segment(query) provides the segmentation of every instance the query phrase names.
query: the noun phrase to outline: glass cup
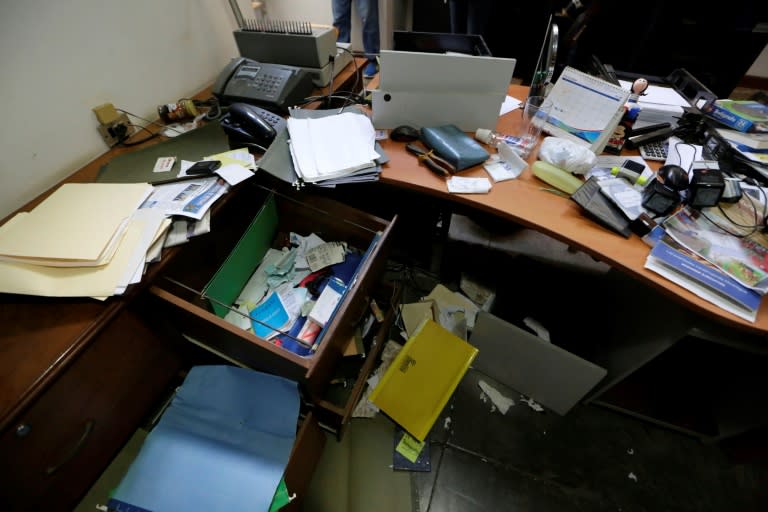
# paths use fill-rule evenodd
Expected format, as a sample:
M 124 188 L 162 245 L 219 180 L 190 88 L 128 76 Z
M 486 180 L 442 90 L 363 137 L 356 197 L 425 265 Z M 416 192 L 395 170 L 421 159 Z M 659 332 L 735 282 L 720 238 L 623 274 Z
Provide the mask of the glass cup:
M 522 159 L 528 159 L 531 153 L 538 143 L 542 129 L 552 111 L 552 101 L 543 96 L 529 96 L 521 107 L 522 122 L 518 134 L 519 142 L 512 146 Z

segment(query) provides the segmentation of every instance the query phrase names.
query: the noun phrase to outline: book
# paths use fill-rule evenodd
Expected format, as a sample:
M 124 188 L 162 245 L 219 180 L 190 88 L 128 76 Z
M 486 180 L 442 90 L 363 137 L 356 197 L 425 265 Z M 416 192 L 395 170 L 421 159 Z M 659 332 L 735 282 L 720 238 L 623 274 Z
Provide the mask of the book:
M 654 246 L 646 259 L 645 267 L 690 291 L 700 297 L 743 319 L 754 322 L 760 306 L 762 295 L 741 284 L 698 255 L 677 243 L 668 235 L 664 235 Z
M 736 145 L 737 149 L 749 151 L 752 150 L 757 150 L 768 149 L 768 133 L 747 133 L 736 130 L 724 128 L 716 128 L 716 131 L 724 138 L 728 141 Z
M 478 349 L 432 320 L 425 319 L 399 352 L 370 395 L 369 399 L 394 421 L 420 442 L 424 440 L 454 391 L 478 353 Z
M 768 236 L 761 232 L 762 224 L 754 225 L 762 209 L 757 202 L 745 193 L 738 202 L 697 210 L 687 207 L 681 209 L 666 219 L 663 224 L 666 231 L 673 239 L 746 287 L 751 289 L 762 295 L 768 292 Z
M 753 100 L 741 100 L 720 99 L 716 100 L 704 110 L 705 115 L 718 121 L 729 128 L 742 132 L 768 132 L 768 106 Z

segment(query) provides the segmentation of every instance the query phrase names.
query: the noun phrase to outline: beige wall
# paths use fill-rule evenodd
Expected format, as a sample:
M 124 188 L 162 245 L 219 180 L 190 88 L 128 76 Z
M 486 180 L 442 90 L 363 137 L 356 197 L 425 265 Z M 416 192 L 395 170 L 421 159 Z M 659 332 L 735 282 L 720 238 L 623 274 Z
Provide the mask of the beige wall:
M 0 131 L 0 219 L 108 149 L 97 133 L 97 122 L 91 108 L 106 101 L 145 118 L 156 118 L 156 105 L 175 101 L 207 86 L 229 59 L 237 55 L 232 33 L 236 23 L 226 0 L 136 0 L 124 1 L 72 0 L 61 2 L 26 0 L 22 2 L 0 1 L 0 93 L 3 116 Z M 243 6 L 250 9 L 250 2 L 240 0 Z

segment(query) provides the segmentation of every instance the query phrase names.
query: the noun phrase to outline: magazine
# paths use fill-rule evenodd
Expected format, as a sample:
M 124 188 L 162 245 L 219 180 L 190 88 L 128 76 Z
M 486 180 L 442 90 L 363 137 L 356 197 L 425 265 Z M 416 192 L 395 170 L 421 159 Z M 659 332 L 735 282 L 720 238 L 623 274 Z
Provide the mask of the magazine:
M 703 209 L 699 211 L 686 207 L 666 219 L 663 225 L 667 233 L 679 243 L 714 265 L 719 269 L 743 285 L 754 290 L 762 295 L 768 291 L 768 237 L 762 232 L 763 206 L 753 199 L 748 194 L 744 194 L 740 201 L 736 203 Z
M 751 322 L 755 321 L 762 297 L 759 293 L 743 285 L 724 273 L 714 265 L 682 246 L 665 233 L 656 243 L 646 259 L 645 268 L 653 271 L 690 291 L 700 297 L 735 315 Z

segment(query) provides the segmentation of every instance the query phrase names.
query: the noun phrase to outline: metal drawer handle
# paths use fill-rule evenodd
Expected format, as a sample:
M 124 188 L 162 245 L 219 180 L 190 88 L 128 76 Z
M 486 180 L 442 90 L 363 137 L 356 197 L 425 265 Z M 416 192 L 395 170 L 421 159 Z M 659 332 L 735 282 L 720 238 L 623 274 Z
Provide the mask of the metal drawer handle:
M 93 430 L 95 425 L 95 419 L 90 419 L 86 421 L 84 430 L 80 438 L 77 442 L 58 465 L 48 467 L 45 471 L 46 475 L 51 475 L 56 472 L 76 455 L 82 449 Z

